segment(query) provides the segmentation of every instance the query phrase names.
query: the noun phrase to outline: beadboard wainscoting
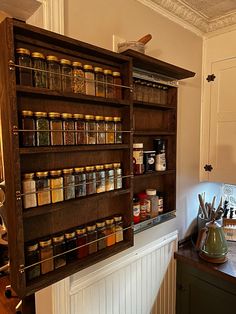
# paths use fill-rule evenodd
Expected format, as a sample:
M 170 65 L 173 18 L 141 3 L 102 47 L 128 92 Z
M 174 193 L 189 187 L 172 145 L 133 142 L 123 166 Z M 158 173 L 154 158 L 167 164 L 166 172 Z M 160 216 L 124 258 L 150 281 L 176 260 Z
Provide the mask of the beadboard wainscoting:
M 53 286 L 53 314 L 143 314 L 175 314 L 175 308 L 176 265 L 173 255 L 177 247 L 177 231 L 169 234 L 119 259 L 103 267 L 91 272 L 84 276 L 79 273 L 71 277 L 59 282 Z

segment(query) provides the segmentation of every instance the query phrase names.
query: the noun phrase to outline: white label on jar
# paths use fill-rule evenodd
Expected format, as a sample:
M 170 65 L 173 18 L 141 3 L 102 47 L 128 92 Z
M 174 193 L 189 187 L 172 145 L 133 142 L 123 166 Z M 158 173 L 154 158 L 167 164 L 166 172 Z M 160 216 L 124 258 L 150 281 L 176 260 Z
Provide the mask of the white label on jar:
M 37 205 L 36 193 L 35 195 L 34 192 L 36 192 L 36 184 L 34 180 L 27 180 L 22 183 L 23 187 L 23 193 L 34 193 L 32 194 L 24 195 L 23 198 L 23 205 L 25 209 L 28 208 L 32 207 L 36 207 Z
M 147 202 L 146 207 L 146 212 L 149 213 L 151 212 L 151 201 L 147 199 L 146 202 Z
M 140 204 L 137 204 L 133 205 L 133 216 L 138 217 L 140 214 Z
M 143 163 L 143 151 L 139 150 L 141 151 L 135 151 L 134 149 L 133 154 L 133 160 L 134 164 L 138 164 L 142 165 Z
M 149 157 L 151 158 L 148 158 L 148 164 L 150 165 L 154 164 L 155 161 L 153 157 Z
M 165 171 L 166 169 L 166 162 L 165 153 L 161 153 L 163 154 L 158 154 L 156 155 L 155 170 L 158 171 Z
M 163 198 L 162 197 L 158 197 L 158 211 L 159 213 L 163 212 Z

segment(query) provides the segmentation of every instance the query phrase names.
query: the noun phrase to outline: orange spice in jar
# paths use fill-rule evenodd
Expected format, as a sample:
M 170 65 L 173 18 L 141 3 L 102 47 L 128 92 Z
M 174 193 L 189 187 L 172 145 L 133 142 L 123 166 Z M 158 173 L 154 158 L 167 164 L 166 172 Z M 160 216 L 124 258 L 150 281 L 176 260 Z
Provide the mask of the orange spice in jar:
M 106 231 L 107 239 L 106 237 L 107 241 L 107 246 L 111 246 L 115 244 L 116 242 L 115 228 L 114 221 L 113 219 L 106 219 Z

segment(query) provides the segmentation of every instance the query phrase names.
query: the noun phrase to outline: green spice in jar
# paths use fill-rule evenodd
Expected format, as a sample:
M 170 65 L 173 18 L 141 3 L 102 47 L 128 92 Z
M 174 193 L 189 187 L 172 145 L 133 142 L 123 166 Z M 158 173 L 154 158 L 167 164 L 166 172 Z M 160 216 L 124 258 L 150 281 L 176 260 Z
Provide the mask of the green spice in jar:
M 36 130 L 36 142 L 37 146 L 49 146 L 50 144 L 50 139 L 49 124 L 49 120 L 46 112 L 35 112 L 34 114 L 35 118 Z
M 46 73 L 47 66 L 44 54 L 37 52 L 33 52 L 31 55 L 32 62 L 32 66 L 34 69 L 38 69 L 42 71 L 33 70 L 33 85 L 36 87 L 42 88 L 46 88 L 47 86 L 47 71 Z
M 72 70 L 71 61 L 66 59 L 62 59 L 60 60 L 61 72 L 61 76 L 62 90 L 65 92 L 72 92 Z
M 50 184 L 50 180 L 48 177 L 48 172 L 46 171 L 44 172 L 36 172 L 36 184 L 37 196 L 37 200 L 38 206 L 46 205 L 51 203 Z
M 52 55 L 49 55 L 46 57 L 47 63 L 48 77 L 48 88 L 52 90 L 55 90 L 60 91 L 61 89 L 61 76 L 60 65 L 59 61 L 57 57 Z

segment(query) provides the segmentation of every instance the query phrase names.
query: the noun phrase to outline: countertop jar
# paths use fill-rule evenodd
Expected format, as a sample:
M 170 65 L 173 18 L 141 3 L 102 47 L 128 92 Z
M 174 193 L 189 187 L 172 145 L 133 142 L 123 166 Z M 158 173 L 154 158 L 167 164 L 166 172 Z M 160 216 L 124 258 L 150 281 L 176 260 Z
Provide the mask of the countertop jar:
M 66 247 L 64 237 L 64 235 L 60 235 L 62 234 L 53 237 L 53 255 L 55 256 L 63 253 L 66 251 Z M 66 255 L 64 254 L 57 257 L 54 257 L 54 269 L 57 269 L 66 265 Z
M 100 67 L 96 67 L 94 68 L 95 76 L 95 84 L 96 96 L 101 97 L 105 97 L 105 93 L 104 76 L 103 69 Z
M 72 63 L 72 67 L 73 83 L 73 91 L 74 93 L 78 93 L 85 94 L 85 82 L 84 78 L 85 78 L 83 67 L 81 62 L 76 61 Z
M 115 135 L 114 133 L 115 129 L 115 125 L 113 119 L 113 117 L 105 117 L 105 122 L 106 138 L 106 144 L 114 144 L 115 142 Z
M 63 141 L 64 145 L 75 145 L 75 132 L 72 131 L 75 131 L 75 125 L 72 114 L 68 113 L 63 113 L 61 114 L 63 126 Z
M 68 261 L 72 261 L 76 259 L 77 257 L 77 251 L 76 249 L 77 245 L 77 241 L 76 232 L 74 230 L 70 230 L 70 231 L 65 232 L 66 252 L 66 260 Z M 70 251 L 71 250 L 73 251 Z M 68 252 L 69 251 L 71 252 Z
M 97 235 L 96 224 L 92 224 L 87 226 L 87 234 L 88 250 L 89 254 L 92 254 L 97 252 L 98 251 L 97 244 Z
M 95 166 L 96 170 L 96 193 L 101 193 L 106 191 L 105 186 L 105 173 L 104 166 L 102 165 L 97 165 Z
M 147 198 L 150 202 L 150 214 L 151 218 L 154 218 L 158 216 L 158 198 L 156 194 L 156 189 L 146 189 Z
M 60 117 L 60 113 L 56 112 L 49 112 L 48 115 L 49 119 L 50 131 L 50 142 L 52 146 L 63 145 L 63 136 L 62 131 L 63 127 L 62 125 L 62 121 Z
M 84 167 L 76 167 L 78 168 L 74 168 L 75 186 L 75 196 L 76 198 L 84 196 L 86 196 L 86 176 L 85 172 Z
M 96 144 L 96 126 L 94 118 L 94 115 L 85 115 L 85 121 L 86 139 L 86 144 Z
M 63 191 L 63 179 L 61 170 L 53 170 L 51 171 L 50 172 L 50 179 L 51 197 L 51 202 L 54 203 L 60 202 L 64 200 Z
M 47 88 L 47 74 L 46 69 L 47 71 L 47 66 L 44 54 L 37 52 L 33 52 L 31 55 L 32 62 L 32 66 L 34 69 L 38 69 L 42 71 L 33 70 L 33 85 L 36 87 L 43 88 Z
M 31 63 L 30 50 L 29 50 L 25 48 L 17 48 L 16 51 L 16 63 L 20 66 L 22 66 L 22 68 L 16 68 L 16 80 L 17 84 L 29 86 L 32 86 L 32 71 L 31 69 L 23 68 L 26 67 L 31 68 Z
M 87 166 L 86 168 L 85 166 L 86 176 L 86 195 L 90 195 L 96 193 L 96 172 L 94 170 L 94 166 Z
M 74 199 L 75 197 L 75 178 L 73 172 L 73 168 L 69 168 L 71 169 L 64 169 L 62 170 L 63 174 L 63 178 L 64 194 L 64 198 L 65 200 Z
M 121 164 L 119 163 L 113 163 L 114 175 L 114 188 L 117 189 L 121 189 L 122 187 L 122 173 Z
M 86 95 L 90 95 L 95 96 L 95 77 L 93 67 L 92 65 L 84 65 L 85 83 L 85 91 Z
M 77 246 L 78 248 L 77 253 L 77 257 L 80 259 L 86 257 L 88 254 L 88 245 L 86 245 L 87 243 L 87 236 L 86 229 L 85 227 L 81 227 L 76 230 L 77 238 Z
M 117 215 L 115 216 L 114 217 L 115 227 L 115 231 L 116 243 L 120 242 L 124 240 L 123 233 L 123 222 L 122 217 L 121 215 Z
M 40 261 L 43 261 L 41 264 L 41 273 L 42 275 L 50 272 L 54 270 L 53 251 L 52 240 L 50 239 L 45 239 L 39 242 L 40 248 Z M 45 259 L 50 259 L 48 260 Z M 45 261 L 43 260 L 47 260 Z
M 114 219 L 106 219 L 106 231 L 107 239 L 106 237 L 107 245 L 108 247 L 114 245 L 116 242 L 115 227 L 114 223 Z
M 86 144 L 85 129 L 85 124 L 84 115 L 82 114 L 73 114 L 73 116 L 75 123 L 75 141 L 76 139 L 75 143 L 78 145 Z
M 36 172 L 36 182 L 37 200 L 38 206 L 46 205 L 51 203 L 50 184 L 50 180 L 48 176 L 48 172 L 46 171 L 44 172 Z
M 98 241 L 98 250 L 102 250 L 102 249 L 106 248 L 107 244 L 106 235 L 106 230 L 105 221 L 100 221 L 96 223 L 97 229 L 97 235 L 99 240 Z
M 140 202 L 138 197 L 136 195 L 133 199 L 133 220 L 135 224 L 140 222 Z
M 104 117 L 102 116 L 95 116 L 96 130 L 96 143 L 99 144 L 104 144 L 106 143 L 105 130 L 105 124 Z
M 54 90 L 61 91 L 61 76 L 60 65 L 59 61 L 57 57 L 52 55 L 49 55 L 46 57 L 47 63 L 48 77 L 48 88 L 52 90 Z
M 114 96 L 114 91 L 113 93 L 114 88 L 113 83 L 113 78 L 112 71 L 108 69 L 106 69 L 104 70 L 105 84 L 105 97 L 108 98 L 113 98 Z
M 105 171 L 105 183 L 106 191 L 109 191 L 114 190 L 114 173 L 113 164 L 106 164 L 104 165 Z
M 28 110 L 23 110 L 21 113 L 21 126 L 23 130 L 31 130 L 33 131 L 21 132 L 21 142 L 22 146 L 27 147 L 31 147 L 35 146 L 35 121 L 33 116 L 33 112 Z
M 72 92 L 72 70 L 71 61 L 66 59 L 62 59 L 60 60 L 61 74 L 62 90 L 65 92 Z
M 122 81 L 120 72 L 116 71 L 114 72 L 113 73 L 113 80 L 114 86 L 113 93 L 114 93 L 113 97 L 117 99 L 122 99 L 122 89 L 121 84 L 122 86 Z
M 50 144 L 50 133 L 49 120 L 46 112 L 35 112 L 34 114 L 35 118 L 36 132 L 36 145 L 39 146 L 49 146 Z
M 23 205 L 24 209 L 25 209 L 38 206 L 37 205 L 36 188 L 36 182 L 34 177 L 34 173 L 25 173 L 27 174 L 23 174 L 22 186 L 23 194 Z M 29 193 L 31 194 L 28 194 Z
M 117 144 L 121 144 L 122 142 L 122 128 L 121 117 L 115 117 L 113 118 L 114 124 L 115 139 L 115 143 Z
M 39 252 L 39 248 L 38 243 L 35 242 L 28 245 L 27 244 L 26 251 L 26 266 L 29 266 L 39 262 L 40 260 Z M 26 270 L 26 277 L 28 281 L 29 281 L 40 276 L 40 264 L 38 264 L 31 267 Z
M 143 143 L 134 143 L 133 146 L 133 173 L 136 175 L 143 174 L 144 172 L 143 155 Z

